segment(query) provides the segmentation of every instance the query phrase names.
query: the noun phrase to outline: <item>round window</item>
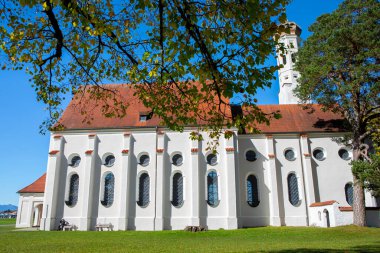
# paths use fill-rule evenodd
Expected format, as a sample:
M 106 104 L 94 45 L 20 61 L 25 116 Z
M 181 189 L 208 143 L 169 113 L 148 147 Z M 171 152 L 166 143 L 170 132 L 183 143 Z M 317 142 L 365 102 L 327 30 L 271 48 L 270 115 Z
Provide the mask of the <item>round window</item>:
M 141 155 L 139 160 L 139 164 L 143 166 L 145 166 L 149 165 L 150 159 L 148 155 L 144 154 L 145 155 Z
M 252 150 L 250 150 L 246 152 L 246 160 L 252 162 L 257 160 L 256 152 Z
M 183 158 L 181 154 L 175 154 L 172 158 L 172 163 L 177 166 L 178 166 L 182 165 L 183 161 Z
M 285 149 L 284 155 L 286 159 L 290 161 L 295 160 L 295 153 L 293 149 L 287 149 L 286 151 Z
M 112 155 L 108 155 L 105 159 L 104 165 L 108 167 L 110 167 L 114 165 L 115 161 L 115 157 Z
M 341 159 L 342 158 L 344 160 L 348 160 L 350 159 L 350 155 L 348 151 L 349 150 L 344 149 L 340 149 L 338 152 L 338 153 Z
M 78 156 L 74 156 L 71 160 L 70 166 L 75 167 L 79 166 L 80 162 L 81 162 L 81 158 Z
M 324 160 L 325 158 L 325 154 L 323 150 L 324 149 L 318 148 L 314 150 L 313 153 L 314 158 L 320 161 Z
M 214 154 L 209 154 L 207 157 L 207 163 L 210 165 L 216 165 L 217 163 L 217 156 Z

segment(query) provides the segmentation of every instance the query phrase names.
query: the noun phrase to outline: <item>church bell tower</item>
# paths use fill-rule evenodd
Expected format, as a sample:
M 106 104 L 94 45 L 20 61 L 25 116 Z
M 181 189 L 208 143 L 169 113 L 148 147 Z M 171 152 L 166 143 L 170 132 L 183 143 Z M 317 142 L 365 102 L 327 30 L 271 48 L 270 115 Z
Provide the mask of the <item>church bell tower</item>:
M 296 53 L 300 44 L 300 35 L 302 31 L 296 23 L 292 22 L 288 22 L 283 25 L 289 26 L 290 30 L 289 33 L 284 33 L 280 34 L 279 42 L 284 44 L 286 51 L 281 53 L 281 51 L 277 52 L 277 61 L 278 65 L 282 64 L 283 66 L 278 72 L 280 88 L 279 91 L 279 104 L 296 104 L 300 101 L 294 94 L 294 89 L 298 84 L 297 80 L 300 76 L 299 72 L 294 70 L 294 66 L 296 59 Z

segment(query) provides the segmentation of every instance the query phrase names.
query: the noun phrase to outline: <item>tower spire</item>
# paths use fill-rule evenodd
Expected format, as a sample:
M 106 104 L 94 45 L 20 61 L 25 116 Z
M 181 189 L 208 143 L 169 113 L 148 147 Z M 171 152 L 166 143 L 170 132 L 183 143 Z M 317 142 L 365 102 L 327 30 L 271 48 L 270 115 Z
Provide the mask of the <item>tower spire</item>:
M 298 84 L 297 80 L 300 76 L 299 72 L 294 69 L 294 65 L 296 61 L 296 53 L 300 44 L 300 35 L 302 31 L 301 28 L 294 22 L 288 21 L 281 25 L 289 28 L 289 32 L 284 32 L 280 34 L 279 42 L 284 44 L 285 52 L 278 50 L 277 55 L 277 61 L 278 65 L 283 65 L 283 67 L 279 69 L 278 75 L 279 77 L 279 83 L 280 87 L 279 92 L 279 104 L 296 104 L 300 101 L 294 94 L 294 89 Z

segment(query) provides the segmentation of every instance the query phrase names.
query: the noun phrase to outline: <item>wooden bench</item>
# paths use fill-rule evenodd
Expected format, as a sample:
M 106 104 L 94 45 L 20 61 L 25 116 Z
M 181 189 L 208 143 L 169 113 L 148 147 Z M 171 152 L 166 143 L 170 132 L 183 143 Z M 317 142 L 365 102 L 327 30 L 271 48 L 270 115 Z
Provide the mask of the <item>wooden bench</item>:
M 103 231 L 103 229 L 107 229 L 108 231 L 112 231 L 113 229 L 113 227 L 111 223 L 107 224 L 97 224 L 95 227 L 97 232 L 98 231 Z
M 184 231 L 194 232 L 207 231 L 207 228 L 202 226 L 188 226 L 186 227 L 185 227 Z

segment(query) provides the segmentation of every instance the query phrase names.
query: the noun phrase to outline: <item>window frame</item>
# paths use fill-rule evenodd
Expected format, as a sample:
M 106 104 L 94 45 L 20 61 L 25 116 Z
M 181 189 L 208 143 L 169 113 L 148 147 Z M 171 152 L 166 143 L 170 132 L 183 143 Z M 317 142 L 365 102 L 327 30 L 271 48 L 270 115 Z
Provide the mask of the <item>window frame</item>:
M 106 208 L 108 208 L 112 206 L 114 202 L 115 198 L 115 182 L 116 184 L 115 175 L 110 171 L 105 171 L 107 172 L 103 173 L 102 179 L 101 196 L 100 203 Z M 106 202 L 105 198 L 106 184 L 106 180 L 108 175 L 112 175 L 113 179 L 112 199 L 111 203 Z
M 327 155 L 327 153 L 324 148 L 320 147 L 317 147 L 313 149 L 312 154 L 313 158 L 318 161 L 324 161 L 326 159 Z M 323 153 L 323 157 L 320 159 L 319 159 L 315 156 L 314 152 L 316 152 L 317 151 L 321 151 Z
M 73 172 L 75 173 L 70 173 L 67 178 L 68 179 L 66 185 L 65 201 L 64 201 L 66 205 L 67 206 L 72 208 L 76 206 L 78 202 L 79 198 L 80 180 L 78 173 Z M 72 203 L 71 199 L 70 201 L 71 189 L 72 181 L 71 181 L 73 176 L 77 176 L 78 184 L 76 191 L 76 199 L 75 203 Z
M 69 162 L 69 164 L 68 165 L 73 168 L 75 168 L 79 167 L 82 157 L 81 159 L 80 155 L 75 153 L 75 154 L 70 155 L 68 160 Z M 74 165 L 73 161 L 75 157 L 76 158 L 77 156 L 79 159 L 79 160 L 78 164 L 75 163 Z
M 150 165 L 151 163 L 151 157 L 149 153 L 147 152 L 142 152 L 138 155 L 137 160 L 138 165 L 143 166 L 141 167 L 146 167 Z M 148 161 L 147 164 L 141 163 L 141 160 L 143 156 L 147 156 L 148 157 Z
M 211 166 L 215 166 L 218 165 L 219 161 L 219 157 L 218 155 L 211 152 L 210 152 L 206 154 L 205 158 L 207 165 Z M 211 163 L 211 161 L 209 164 L 208 158 L 211 154 L 212 155 L 216 157 L 216 161 L 215 163 Z
M 340 158 L 341 159 L 345 161 L 348 161 L 352 159 L 351 154 L 349 150 L 349 149 L 343 147 L 342 149 L 341 147 L 338 151 L 338 155 Z M 347 152 L 347 155 L 348 153 L 347 159 L 344 159 L 340 154 L 341 150 L 342 152 L 343 150 Z
M 208 170 L 206 174 L 206 192 L 205 190 L 206 196 L 206 202 L 208 205 L 209 206 L 214 208 L 219 206 L 221 200 L 220 197 L 220 177 L 219 173 L 215 170 Z M 215 173 L 216 181 L 216 194 L 213 195 L 216 195 L 216 200 L 214 204 L 211 204 L 209 198 L 209 188 L 208 177 L 210 173 Z
M 151 178 L 148 172 L 146 171 L 142 171 L 138 174 L 137 178 L 136 191 L 136 202 L 139 207 L 143 208 L 147 208 L 149 206 L 151 199 L 150 201 L 151 195 Z M 146 204 L 140 202 L 140 182 L 141 178 L 143 175 L 147 175 L 149 181 L 148 182 L 148 200 Z
M 116 158 L 114 154 L 112 153 L 108 153 L 110 152 L 106 153 L 103 156 L 102 161 L 102 165 L 103 165 L 109 168 L 115 165 L 116 161 Z M 113 160 L 114 160 L 112 164 L 110 164 L 106 163 L 107 158 L 111 156 L 113 156 Z
M 245 151 L 244 156 L 245 160 L 249 162 L 256 162 L 258 159 L 258 154 L 256 153 L 259 153 L 255 150 L 253 149 L 249 149 Z M 254 152 L 255 156 L 255 159 L 253 160 L 252 161 L 247 158 L 247 154 L 250 152 Z
M 255 174 L 251 173 L 245 177 L 245 185 L 246 201 L 248 205 L 249 206 L 253 208 L 258 207 L 260 204 L 260 196 L 259 181 L 258 177 Z M 248 180 L 250 177 L 254 177 L 256 179 L 256 183 L 257 201 L 255 205 L 253 200 L 251 205 L 249 202 L 248 185 Z M 252 199 L 253 197 L 253 188 L 255 187 L 252 187 Z
M 289 148 L 285 148 L 283 152 L 283 154 L 284 158 L 288 161 L 295 161 L 297 158 L 297 153 L 294 148 L 288 147 Z M 290 159 L 289 160 L 286 156 L 286 152 L 288 151 L 292 151 L 294 153 L 294 157 Z
M 174 171 L 171 176 L 171 180 L 170 195 L 170 201 L 173 207 L 180 208 L 184 205 L 185 199 L 185 177 L 184 177 L 182 172 L 180 171 Z M 176 175 L 180 175 L 182 178 L 182 200 L 176 205 L 175 206 L 174 199 L 174 178 Z
M 300 206 L 302 200 L 301 195 L 300 189 L 301 189 L 299 181 L 299 179 L 296 172 L 292 171 L 288 173 L 286 180 L 287 184 L 288 198 L 289 203 L 293 206 L 296 207 Z M 291 196 L 290 186 L 289 181 L 289 177 L 292 175 L 294 175 L 297 188 L 298 199 L 297 203 L 292 203 Z
M 344 187 L 345 199 L 348 205 L 353 206 L 354 196 L 354 192 L 353 183 L 351 182 L 347 182 Z M 347 189 L 348 191 L 348 187 L 350 187 L 352 192 L 352 196 L 350 196 L 349 195 Z M 349 197 L 353 198 L 351 199 L 349 199 Z
M 175 152 L 171 154 L 170 158 L 171 164 L 178 167 L 182 165 L 183 165 L 184 161 L 184 157 L 182 153 L 180 152 Z M 175 156 L 179 156 L 177 155 L 181 156 L 182 161 L 180 161 L 182 162 L 178 164 L 174 163 L 174 160 L 173 160 Z

